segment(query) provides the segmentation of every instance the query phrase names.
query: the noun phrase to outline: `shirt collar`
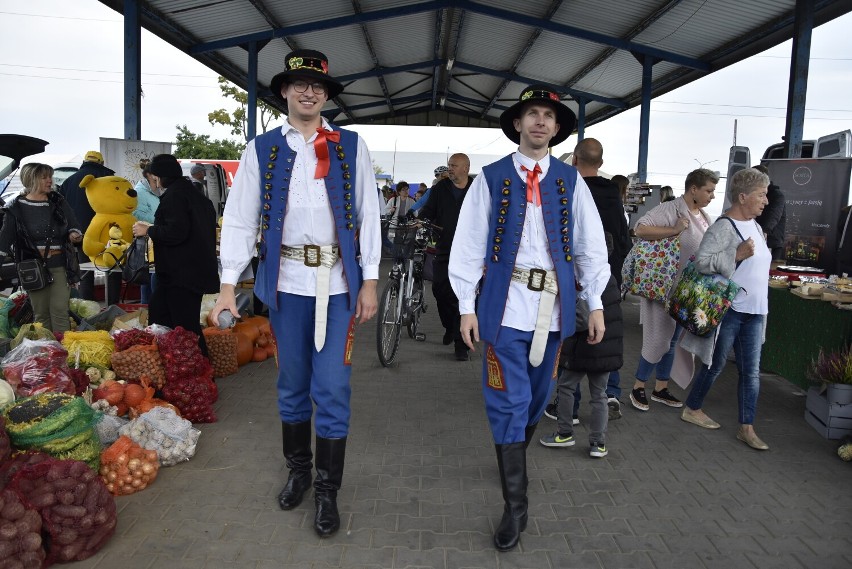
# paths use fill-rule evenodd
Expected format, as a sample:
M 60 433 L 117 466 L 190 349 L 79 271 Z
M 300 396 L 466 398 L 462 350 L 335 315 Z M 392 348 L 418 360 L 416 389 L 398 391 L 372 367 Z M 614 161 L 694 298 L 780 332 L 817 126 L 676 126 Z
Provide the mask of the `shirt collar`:
M 282 135 L 286 137 L 289 132 L 294 132 L 300 135 L 302 134 L 293 126 L 289 122 L 289 120 L 285 120 L 285 121 L 281 128 L 282 130 Z M 330 125 L 330 124 L 326 118 L 321 116 L 322 128 L 327 131 L 333 132 L 333 130 Z M 308 141 L 309 143 L 316 137 L 315 133 Z
M 549 169 L 550 161 L 550 154 L 547 155 L 539 161 L 537 162 L 533 159 L 524 155 L 519 150 L 513 154 L 513 160 L 516 166 L 516 170 L 523 174 L 522 177 L 525 179 L 526 174 L 521 170 L 521 166 L 523 166 L 530 170 L 535 168 L 536 162 L 540 166 L 541 172 L 539 179 L 542 179 L 546 176 Z

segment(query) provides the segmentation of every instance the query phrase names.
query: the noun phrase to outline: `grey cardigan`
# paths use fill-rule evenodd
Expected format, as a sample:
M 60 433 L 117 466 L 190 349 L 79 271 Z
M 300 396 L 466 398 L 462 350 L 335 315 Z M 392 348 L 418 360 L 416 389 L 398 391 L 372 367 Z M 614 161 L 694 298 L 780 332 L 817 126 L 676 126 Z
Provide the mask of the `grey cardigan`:
M 695 263 L 697 270 L 703 274 L 719 274 L 727 278 L 731 277 L 736 269 L 736 250 L 742 240 L 734 226 L 731 222 L 720 217 L 706 231 L 696 254 Z M 711 365 L 718 332 L 718 326 L 712 335 L 700 337 L 687 332 L 683 336 L 680 343 L 682 348 L 695 355 L 706 365 Z M 763 340 L 765 341 L 766 318 L 764 320 Z

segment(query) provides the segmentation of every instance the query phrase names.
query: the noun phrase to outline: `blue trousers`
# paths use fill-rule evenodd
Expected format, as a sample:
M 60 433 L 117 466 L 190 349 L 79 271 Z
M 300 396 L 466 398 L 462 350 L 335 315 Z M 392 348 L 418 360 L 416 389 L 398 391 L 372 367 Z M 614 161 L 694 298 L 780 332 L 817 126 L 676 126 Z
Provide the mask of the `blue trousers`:
M 543 362 L 537 367 L 531 366 L 528 360 L 533 333 L 501 326 L 496 344 L 487 344 L 483 360 L 483 392 L 486 410 L 495 444 L 509 444 L 525 441 L 525 430 L 527 426 L 538 423 L 554 390 L 557 370 L 556 366 L 560 345 L 559 332 L 549 332 Z
M 322 350 L 317 352 L 314 342 L 315 297 L 311 297 L 278 292 L 278 310 L 270 309 L 270 320 L 278 346 L 279 368 L 277 386 L 279 411 L 282 422 L 299 423 L 310 420 L 314 413 L 315 433 L 320 437 L 333 439 L 347 437 L 350 417 L 351 373 L 350 355 L 354 336 L 354 311 L 348 308 L 348 294 L 333 295 L 329 298 L 326 339 Z M 317 410 L 313 413 L 313 404 Z

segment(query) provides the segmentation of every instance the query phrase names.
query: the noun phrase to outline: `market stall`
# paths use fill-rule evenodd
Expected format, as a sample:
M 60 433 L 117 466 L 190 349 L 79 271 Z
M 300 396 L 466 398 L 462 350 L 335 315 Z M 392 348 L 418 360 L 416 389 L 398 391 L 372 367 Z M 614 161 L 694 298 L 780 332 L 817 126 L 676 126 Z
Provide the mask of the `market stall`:
M 761 367 L 765 370 L 778 374 L 795 384 L 806 389 L 811 384 L 806 376 L 807 368 L 817 356 L 821 348 L 828 350 L 838 349 L 852 343 L 852 311 L 839 308 L 817 296 L 800 296 L 785 288 L 769 288 L 769 313 L 767 321 L 766 340 L 763 346 L 761 358 Z

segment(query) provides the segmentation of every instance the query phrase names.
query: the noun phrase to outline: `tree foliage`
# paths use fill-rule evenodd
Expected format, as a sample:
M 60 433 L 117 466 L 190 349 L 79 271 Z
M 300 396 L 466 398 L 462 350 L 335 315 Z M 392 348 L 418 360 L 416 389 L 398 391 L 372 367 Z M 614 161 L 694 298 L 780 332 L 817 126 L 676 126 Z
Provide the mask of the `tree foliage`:
M 211 125 L 220 124 L 231 128 L 231 133 L 246 139 L 248 135 L 247 119 L 248 115 L 247 109 L 248 101 L 248 96 L 246 92 L 230 83 L 226 78 L 219 76 L 218 83 L 223 96 L 237 102 L 239 106 L 231 112 L 223 108 L 208 113 L 208 119 Z M 283 114 L 263 101 L 258 99 L 257 113 L 258 125 L 262 130 L 261 132 L 266 132 L 271 121 L 280 119 Z
M 226 139 L 213 139 L 208 135 L 201 135 L 191 132 L 186 125 L 176 125 L 177 130 L 175 156 L 180 159 L 238 160 L 246 145 Z
M 384 172 L 383 168 L 374 161 L 373 160 L 372 164 L 375 176 L 376 175 L 383 174 Z

